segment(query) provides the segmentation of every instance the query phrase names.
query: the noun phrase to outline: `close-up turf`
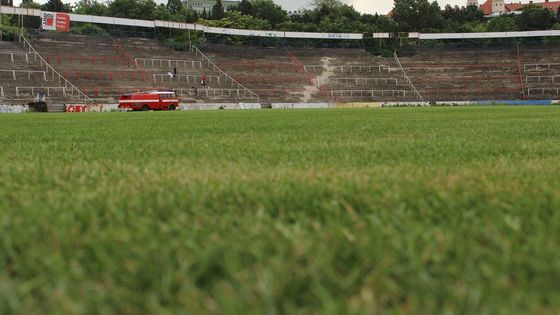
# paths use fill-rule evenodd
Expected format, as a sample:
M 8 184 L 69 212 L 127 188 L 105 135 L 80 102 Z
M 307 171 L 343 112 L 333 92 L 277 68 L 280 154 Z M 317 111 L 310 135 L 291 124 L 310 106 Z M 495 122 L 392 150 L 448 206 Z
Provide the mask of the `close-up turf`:
M 0 314 L 558 314 L 560 303 L 560 107 L 383 108 L 379 109 L 220 111 L 0 115 Z

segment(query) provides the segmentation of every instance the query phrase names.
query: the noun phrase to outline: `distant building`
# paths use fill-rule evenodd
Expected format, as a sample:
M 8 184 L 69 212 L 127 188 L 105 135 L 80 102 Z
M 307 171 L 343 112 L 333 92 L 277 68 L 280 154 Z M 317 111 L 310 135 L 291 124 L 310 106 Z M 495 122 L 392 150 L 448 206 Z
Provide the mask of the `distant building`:
M 183 0 L 183 4 L 187 6 L 192 6 L 193 9 L 199 13 L 202 13 L 205 9 L 206 11 L 207 12 L 211 12 L 212 8 L 216 4 L 216 0 Z M 238 5 L 240 1 L 234 0 L 222 0 L 222 2 L 225 11 L 228 11 L 229 7 Z
M 547 8 L 551 10 L 555 13 L 557 13 L 560 7 L 560 1 L 552 1 L 546 0 L 543 2 L 539 2 L 531 1 L 525 4 L 520 2 L 514 3 L 506 4 L 504 0 L 486 0 L 480 7 L 484 14 L 488 16 L 495 15 L 506 14 L 521 10 L 525 6 L 531 4 L 542 6 Z M 468 0 L 467 4 L 473 1 L 472 0 Z

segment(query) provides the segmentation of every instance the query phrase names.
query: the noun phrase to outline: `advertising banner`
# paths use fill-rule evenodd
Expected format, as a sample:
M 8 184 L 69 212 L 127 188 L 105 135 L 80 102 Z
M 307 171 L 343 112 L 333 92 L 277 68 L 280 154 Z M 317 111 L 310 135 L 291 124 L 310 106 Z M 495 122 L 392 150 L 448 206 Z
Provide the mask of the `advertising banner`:
M 56 13 L 56 31 L 59 32 L 69 32 L 70 30 L 70 18 L 68 14 L 62 13 Z
M 47 30 L 56 31 L 56 23 L 55 25 L 56 19 L 56 13 L 52 12 L 50 12 L 42 11 L 41 21 L 41 25 L 43 30 Z
M 68 14 L 64 13 L 60 13 L 41 11 L 41 26 L 43 30 L 55 31 L 60 32 L 70 32 L 70 18 Z

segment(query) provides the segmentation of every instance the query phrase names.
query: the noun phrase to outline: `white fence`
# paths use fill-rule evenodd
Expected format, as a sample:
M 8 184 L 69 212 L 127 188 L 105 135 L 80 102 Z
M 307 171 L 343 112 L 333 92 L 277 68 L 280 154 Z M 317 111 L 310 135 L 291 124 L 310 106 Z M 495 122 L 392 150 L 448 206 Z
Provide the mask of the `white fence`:
M 398 85 L 398 78 L 318 78 L 317 83 L 321 85 L 332 84 L 342 84 L 367 85 L 371 84 L 378 85 L 382 84 L 387 85 Z
M 26 53 L 4 53 L 0 52 L 0 59 L 4 59 L 3 55 L 4 56 L 10 56 L 10 59 L 11 63 L 15 63 L 15 60 L 14 56 L 24 56 L 27 65 L 29 62 L 28 54 Z
M 527 94 L 528 96 L 533 95 L 543 95 L 547 94 L 560 95 L 560 88 L 555 87 L 551 87 L 545 88 L 547 87 L 543 88 L 528 88 L 527 90 Z
M 223 97 L 246 98 L 254 98 L 254 95 L 250 91 L 241 89 L 208 89 L 204 88 L 198 89 L 176 89 L 174 90 L 178 96 L 197 97 Z
M 19 95 L 29 95 L 34 96 L 40 93 L 45 93 L 46 96 L 56 96 L 53 94 L 58 94 L 58 96 L 62 96 L 65 97 L 67 96 L 66 91 L 66 87 L 26 87 L 16 86 L 15 89 L 17 98 L 21 96 Z M 57 90 L 60 93 L 56 93 Z
M 410 96 L 416 94 L 412 91 L 400 90 L 332 90 L 331 93 L 331 97 L 348 98 L 363 98 L 367 97 L 371 98 L 378 97 L 385 97 L 389 96 L 396 97 L 404 97 L 408 95 Z
M 202 77 L 201 75 L 176 75 L 172 76 L 168 74 L 153 74 L 154 83 L 174 82 L 175 83 L 199 84 L 201 83 Z M 206 81 L 205 79 L 206 84 L 221 84 L 220 76 L 206 76 Z
M 388 68 L 387 66 L 383 65 L 371 66 L 373 65 L 343 65 L 337 66 L 328 67 L 335 72 L 369 72 L 367 73 L 376 72 L 382 72 Z M 320 72 L 324 71 L 324 65 L 304 65 L 305 72 Z
M 560 63 L 540 63 L 536 64 L 524 64 L 524 70 L 527 71 L 534 71 L 545 70 L 560 69 Z
M 45 71 L 20 70 L 0 70 L 0 73 L 11 73 L 13 80 L 17 80 L 17 73 L 22 73 L 27 74 L 27 79 L 30 80 L 31 80 L 32 76 L 32 74 L 39 74 L 45 82 L 46 80 L 47 82 L 46 73 Z
M 550 75 L 548 76 L 526 76 L 526 78 L 525 82 L 528 83 L 542 83 L 543 81 L 546 83 L 554 83 L 558 81 L 556 80 L 560 81 L 560 75 Z
M 144 67 L 149 66 L 153 67 L 157 66 L 162 67 L 166 66 L 170 69 L 173 67 L 181 68 L 179 67 L 185 68 L 189 67 L 195 69 L 202 69 L 202 65 L 200 61 L 186 60 L 173 60 L 169 59 L 147 58 L 135 58 L 136 64 L 140 64 L 141 63 Z

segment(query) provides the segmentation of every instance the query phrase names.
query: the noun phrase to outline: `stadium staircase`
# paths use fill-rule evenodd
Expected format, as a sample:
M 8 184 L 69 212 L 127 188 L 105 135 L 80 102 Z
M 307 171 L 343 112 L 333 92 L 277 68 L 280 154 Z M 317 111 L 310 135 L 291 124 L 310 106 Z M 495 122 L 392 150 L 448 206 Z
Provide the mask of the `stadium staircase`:
M 183 100 L 189 102 L 258 102 L 262 103 L 337 102 L 400 102 L 494 100 L 560 98 L 560 59 L 557 48 L 521 48 L 519 53 L 514 49 L 419 49 L 416 55 L 397 58 L 384 58 L 371 55 L 362 49 L 352 48 L 311 48 L 235 46 L 206 42 L 203 49 L 194 46 L 190 51 L 177 51 L 153 39 L 100 37 L 48 32 L 42 32 L 31 45 L 19 42 L 0 42 L 0 98 L 5 103 L 26 103 L 33 100 L 39 89 L 46 90 L 48 103 L 87 102 L 79 92 L 83 91 L 93 102 L 115 103 L 120 94 L 157 89 L 174 89 Z M 205 76 L 205 85 L 200 84 Z
M 520 49 L 520 62 L 523 75 L 522 74 L 525 90 L 525 99 L 560 99 L 560 47 L 549 47 L 543 48 L 527 47 Z
M 38 95 L 44 95 L 44 100 L 48 105 L 48 110 L 53 112 L 62 111 L 64 104 L 71 102 L 84 102 L 85 97 L 79 89 L 63 78 L 38 54 L 25 37 L 21 36 L 18 42 L 0 41 L 0 96 L 3 104 L 23 105 L 37 100 Z
M 521 95 L 520 77 L 517 60 L 516 51 L 511 49 L 503 50 L 448 50 L 429 49 L 419 51 L 415 56 L 401 58 L 402 63 L 412 82 L 422 96 L 428 101 L 458 101 L 481 100 L 506 100 L 519 99 Z
M 228 45 L 207 44 L 205 51 L 216 63 L 240 82 L 259 95 L 261 99 L 279 102 L 327 102 L 338 101 L 342 102 L 365 101 L 411 101 L 416 100 L 416 96 L 400 70 L 393 60 L 375 57 L 361 49 L 344 49 L 328 48 L 312 49 L 292 48 L 288 49 L 275 47 L 262 48 L 250 47 L 232 47 Z

